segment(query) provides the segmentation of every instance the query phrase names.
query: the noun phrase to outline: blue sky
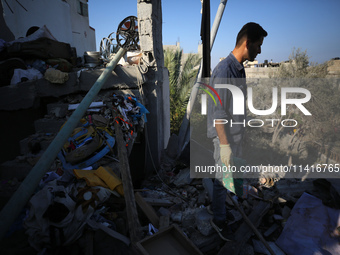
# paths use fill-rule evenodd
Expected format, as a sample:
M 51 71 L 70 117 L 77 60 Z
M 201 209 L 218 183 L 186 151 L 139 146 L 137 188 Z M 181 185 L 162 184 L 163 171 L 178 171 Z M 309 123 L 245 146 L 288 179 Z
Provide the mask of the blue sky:
M 237 33 L 245 23 L 252 21 L 260 24 L 269 33 L 263 44 L 262 53 L 256 59 L 261 63 L 266 59 L 276 62 L 287 60 L 294 47 L 306 50 L 311 62 L 322 63 L 334 57 L 340 57 L 340 29 L 339 24 L 340 0 L 261 0 L 257 1 L 251 0 L 228 0 L 211 55 L 211 61 L 212 69 L 218 62 L 220 57 L 227 56 L 234 47 Z M 163 18 L 163 45 L 175 44 L 179 40 L 184 53 L 197 52 L 197 47 L 200 42 L 201 8 L 200 0 L 162 0 Z M 90 24 L 96 31 L 97 51 L 101 39 L 116 31 L 119 23 L 126 17 L 132 15 L 137 16 L 137 0 L 112 1 L 96 0 L 89 0 L 89 12 Z M 211 24 L 212 26 L 220 0 L 211 0 Z

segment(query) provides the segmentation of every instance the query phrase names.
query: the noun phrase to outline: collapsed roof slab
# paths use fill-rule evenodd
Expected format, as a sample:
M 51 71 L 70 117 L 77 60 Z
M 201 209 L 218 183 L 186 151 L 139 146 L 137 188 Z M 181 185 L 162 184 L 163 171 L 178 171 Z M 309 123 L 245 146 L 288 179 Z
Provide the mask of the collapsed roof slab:
M 77 72 L 70 72 L 68 81 L 63 84 L 54 84 L 44 79 L 41 79 L 33 81 L 23 82 L 16 85 L 5 86 L 0 88 L 0 110 L 11 111 L 34 107 L 34 103 L 40 98 L 47 97 L 58 97 L 90 91 L 90 89 L 104 70 L 104 68 L 97 68 L 99 69 L 81 71 L 79 78 L 77 78 Z M 138 66 L 126 66 L 128 67 L 117 66 L 110 76 L 108 78 L 102 89 L 115 89 L 119 90 L 132 89 L 137 89 L 145 80 L 144 76 L 139 71 Z

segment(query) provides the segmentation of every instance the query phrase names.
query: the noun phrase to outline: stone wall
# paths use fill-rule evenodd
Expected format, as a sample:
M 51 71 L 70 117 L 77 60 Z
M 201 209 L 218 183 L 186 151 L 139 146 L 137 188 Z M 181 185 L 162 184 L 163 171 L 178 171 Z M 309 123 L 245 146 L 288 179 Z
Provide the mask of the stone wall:
M 256 67 L 252 68 L 245 68 L 246 76 L 248 78 L 268 78 L 273 74 L 276 72 L 277 72 L 278 68 L 274 67 Z

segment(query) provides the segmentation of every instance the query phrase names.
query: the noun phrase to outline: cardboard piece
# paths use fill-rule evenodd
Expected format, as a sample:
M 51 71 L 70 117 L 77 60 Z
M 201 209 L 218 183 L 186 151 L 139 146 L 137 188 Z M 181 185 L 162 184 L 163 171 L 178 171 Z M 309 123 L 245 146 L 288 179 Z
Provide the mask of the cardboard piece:
M 158 254 L 167 255 L 204 255 L 200 251 L 190 240 L 179 228 L 177 225 L 173 225 L 168 228 L 158 231 L 157 233 L 142 240 L 137 243 L 137 247 L 143 255 L 160 255 Z

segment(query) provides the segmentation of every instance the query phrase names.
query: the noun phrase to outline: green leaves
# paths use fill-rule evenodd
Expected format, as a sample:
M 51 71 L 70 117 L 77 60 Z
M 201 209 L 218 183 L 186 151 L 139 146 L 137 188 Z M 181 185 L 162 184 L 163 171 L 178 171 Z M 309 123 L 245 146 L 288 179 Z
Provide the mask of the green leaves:
M 170 97 L 170 123 L 171 133 L 178 134 L 179 130 L 181 124 L 186 110 L 186 106 L 190 96 L 191 88 L 195 80 L 197 73 L 200 61 L 200 57 L 196 54 L 183 54 L 182 50 L 171 50 L 169 49 L 164 51 L 164 65 L 169 71 Z

